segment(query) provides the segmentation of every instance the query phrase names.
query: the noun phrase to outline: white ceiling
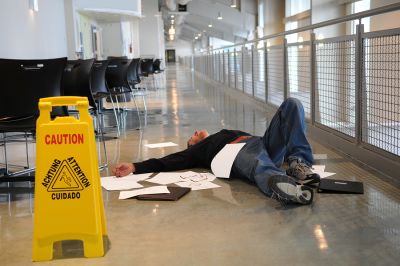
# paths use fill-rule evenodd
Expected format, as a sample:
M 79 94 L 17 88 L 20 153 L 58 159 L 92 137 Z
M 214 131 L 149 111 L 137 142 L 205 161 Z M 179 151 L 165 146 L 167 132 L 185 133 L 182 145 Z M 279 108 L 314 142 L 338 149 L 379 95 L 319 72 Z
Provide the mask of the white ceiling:
M 231 0 L 182 0 L 187 3 L 187 12 L 181 13 L 176 9 L 171 11 L 170 7 L 175 3 L 179 3 L 180 0 L 161 0 L 159 1 L 164 22 L 166 37 L 168 37 L 168 30 L 171 26 L 171 15 L 175 16 L 175 21 L 174 26 L 176 33 L 176 39 L 182 39 L 188 41 L 194 40 L 194 37 L 200 33 L 202 38 L 210 36 L 215 37 L 232 42 L 240 42 L 247 38 L 249 31 L 255 30 L 256 24 L 257 0 L 236 0 L 241 8 L 231 8 Z M 218 21 L 217 17 L 220 11 L 223 19 Z M 207 27 L 211 22 L 212 28 Z

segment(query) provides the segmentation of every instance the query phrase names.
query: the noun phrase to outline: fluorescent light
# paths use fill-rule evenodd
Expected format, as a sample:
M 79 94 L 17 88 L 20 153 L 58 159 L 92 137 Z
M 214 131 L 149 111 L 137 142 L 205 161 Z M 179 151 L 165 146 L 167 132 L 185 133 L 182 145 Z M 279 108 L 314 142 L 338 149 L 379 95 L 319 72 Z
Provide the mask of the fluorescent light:
M 172 27 L 168 30 L 168 34 L 171 35 L 175 34 L 175 29 L 171 26 Z
M 232 0 L 231 3 L 231 5 L 229 5 L 233 8 L 236 8 L 237 7 L 236 0 Z
M 171 18 L 174 18 L 176 16 L 172 15 L 171 14 Z
M 209 28 L 213 27 L 213 26 L 210 22 L 208 25 Z
M 223 19 L 221 13 L 222 12 L 218 12 L 218 17 L 217 18 L 218 20 L 222 20 Z
M 33 11 L 37 12 L 39 11 L 38 4 L 38 0 L 29 0 L 29 9 L 33 10 Z

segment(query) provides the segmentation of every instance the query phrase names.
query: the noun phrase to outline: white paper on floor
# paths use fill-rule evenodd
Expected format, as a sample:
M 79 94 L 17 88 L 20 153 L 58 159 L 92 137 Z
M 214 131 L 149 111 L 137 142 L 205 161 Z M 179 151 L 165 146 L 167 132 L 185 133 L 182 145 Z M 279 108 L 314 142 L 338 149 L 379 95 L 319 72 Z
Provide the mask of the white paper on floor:
M 171 142 L 163 142 L 165 143 L 160 143 L 148 144 L 144 145 L 145 147 L 152 148 L 161 148 L 165 147 L 178 146 L 178 144 Z
M 163 185 L 174 183 L 182 187 L 189 187 L 193 190 L 207 189 L 221 187 L 211 182 L 217 178 L 213 174 L 209 173 L 199 173 L 192 171 L 187 171 L 183 172 L 161 172 L 152 178 L 145 181 L 158 184 Z
M 316 173 L 320 175 L 320 178 L 324 178 L 337 174 L 335 173 L 329 172 L 325 172 L 325 165 L 314 165 L 312 166 L 312 170 L 315 174 Z
M 152 178 L 145 180 L 148 182 L 164 185 L 174 183 L 185 181 L 191 181 L 196 182 L 203 181 L 212 181 L 216 178 L 213 174 L 209 173 L 199 173 L 192 171 L 186 171 L 184 172 L 161 172 Z
M 188 187 L 192 189 L 193 190 L 199 190 L 206 189 L 219 188 L 220 186 L 214 183 L 204 180 L 202 181 L 197 182 L 191 181 L 186 181 L 175 183 L 177 185 L 181 187 Z
M 119 197 L 119 199 L 126 199 L 134 197 L 139 195 L 150 194 L 159 194 L 170 193 L 167 187 L 168 186 L 155 186 L 146 188 L 140 189 L 138 189 L 130 191 L 121 191 Z
M 122 177 L 118 177 L 114 176 L 103 177 L 100 179 L 102 187 L 103 187 L 107 190 L 125 190 L 144 187 L 140 184 L 136 182 L 141 181 L 149 178 L 149 176 L 153 173 L 147 173 L 145 174 L 137 174 L 139 175 L 130 174 L 126 176 Z
M 327 159 L 328 158 L 327 154 L 313 154 L 313 158 L 316 160 L 320 160 Z

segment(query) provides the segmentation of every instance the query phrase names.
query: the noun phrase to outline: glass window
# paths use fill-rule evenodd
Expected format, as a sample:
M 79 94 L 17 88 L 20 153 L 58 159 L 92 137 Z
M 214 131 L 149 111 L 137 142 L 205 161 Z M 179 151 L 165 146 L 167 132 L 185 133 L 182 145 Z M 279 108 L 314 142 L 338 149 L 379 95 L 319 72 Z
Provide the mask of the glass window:
M 288 17 L 293 16 L 300 13 L 310 9 L 310 0 L 286 0 L 285 4 L 286 2 L 285 9 L 286 7 L 285 14 L 286 12 L 285 16 Z

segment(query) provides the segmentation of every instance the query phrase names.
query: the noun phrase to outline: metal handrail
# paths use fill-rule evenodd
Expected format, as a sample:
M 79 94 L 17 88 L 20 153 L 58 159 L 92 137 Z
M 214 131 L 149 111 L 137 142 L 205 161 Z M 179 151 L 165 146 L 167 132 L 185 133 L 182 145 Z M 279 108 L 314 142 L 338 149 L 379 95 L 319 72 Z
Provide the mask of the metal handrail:
M 377 15 L 381 14 L 400 10 L 400 2 L 368 10 L 354 14 L 347 15 L 343 17 L 329 20 L 291 30 L 273 34 L 262 37 L 254 40 L 242 42 L 227 46 L 220 47 L 218 48 L 208 50 L 213 51 L 230 48 L 247 44 L 254 43 L 261 41 L 278 37 L 283 36 L 315 29 L 349 21 Z

